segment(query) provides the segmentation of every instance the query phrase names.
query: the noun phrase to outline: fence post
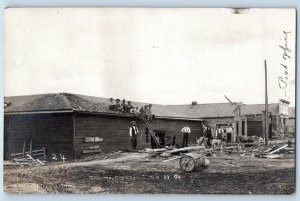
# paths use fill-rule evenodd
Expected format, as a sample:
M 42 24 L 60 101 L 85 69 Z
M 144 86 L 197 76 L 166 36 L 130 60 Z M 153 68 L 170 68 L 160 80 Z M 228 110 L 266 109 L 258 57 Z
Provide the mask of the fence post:
M 25 147 L 26 145 L 24 140 L 23 147 L 23 154 L 22 152 L 23 156 L 22 154 L 23 158 L 25 158 Z
M 46 160 L 46 150 L 44 146 L 43 148 L 44 156 L 44 160 Z
M 30 150 L 29 155 L 32 156 L 32 140 L 30 140 Z

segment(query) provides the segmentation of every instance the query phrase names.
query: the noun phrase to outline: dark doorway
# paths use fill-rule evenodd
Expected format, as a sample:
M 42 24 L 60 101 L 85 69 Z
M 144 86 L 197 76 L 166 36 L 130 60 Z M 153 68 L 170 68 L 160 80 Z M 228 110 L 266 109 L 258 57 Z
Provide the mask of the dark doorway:
M 245 135 L 245 121 L 242 121 L 242 135 Z
M 157 138 L 159 142 L 161 147 L 165 147 L 165 137 L 166 131 L 164 130 L 153 130 L 155 134 L 155 135 Z M 158 148 L 155 143 L 152 137 L 151 138 L 151 147 L 154 148 Z

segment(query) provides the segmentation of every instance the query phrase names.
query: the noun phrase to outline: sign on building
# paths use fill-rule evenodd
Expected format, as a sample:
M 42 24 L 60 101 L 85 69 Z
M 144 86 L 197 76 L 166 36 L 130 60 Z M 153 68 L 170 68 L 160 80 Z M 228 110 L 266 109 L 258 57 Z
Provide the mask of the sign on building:
M 288 107 L 290 102 L 282 99 L 280 99 L 279 110 L 279 114 L 282 115 L 288 116 Z

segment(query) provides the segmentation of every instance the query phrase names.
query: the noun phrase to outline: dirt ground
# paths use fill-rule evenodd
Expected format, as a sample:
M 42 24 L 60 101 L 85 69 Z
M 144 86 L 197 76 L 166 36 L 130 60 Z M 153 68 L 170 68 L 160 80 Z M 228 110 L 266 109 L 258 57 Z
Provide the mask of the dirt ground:
M 123 153 L 112 153 L 99 155 L 92 160 L 80 161 L 69 163 L 49 163 L 44 166 L 20 167 L 9 162 L 5 162 L 4 169 L 4 188 L 5 192 L 14 193 L 123 193 L 138 194 L 142 193 L 199 194 L 293 194 L 295 190 L 295 163 L 294 154 L 289 154 L 279 159 L 270 159 L 250 157 L 242 157 L 238 154 L 230 154 L 232 155 L 218 153 L 215 155 L 207 157 L 210 161 L 210 167 L 195 172 L 187 173 L 183 172 L 180 168 L 178 159 L 166 162 L 162 162 L 169 158 L 158 157 L 144 153 L 133 152 Z

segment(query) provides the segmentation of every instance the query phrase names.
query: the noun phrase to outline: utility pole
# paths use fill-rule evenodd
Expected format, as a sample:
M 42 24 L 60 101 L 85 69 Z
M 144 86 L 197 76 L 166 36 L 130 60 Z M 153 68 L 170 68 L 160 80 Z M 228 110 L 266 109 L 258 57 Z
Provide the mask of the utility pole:
M 268 140 L 269 136 L 268 135 L 269 131 L 268 120 L 268 95 L 267 80 L 267 65 L 266 60 L 264 60 L 265 72 L 265 145 L 268 145 Z

